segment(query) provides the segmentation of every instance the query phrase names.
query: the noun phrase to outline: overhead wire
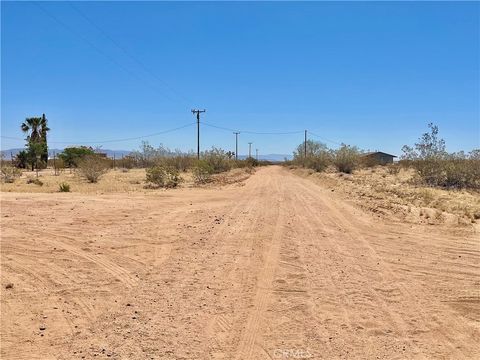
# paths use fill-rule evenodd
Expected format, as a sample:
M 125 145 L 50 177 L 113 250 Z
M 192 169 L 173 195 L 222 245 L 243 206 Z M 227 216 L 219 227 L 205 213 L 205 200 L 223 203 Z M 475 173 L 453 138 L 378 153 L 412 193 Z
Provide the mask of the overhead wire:
M 48 141 L 49 143 L 54 144 L 97 144 L 112 143 L 128 141 L 141 139 L 160 135 L 169 133 L 183 129 L 196 124 L 196 122 L 192 122 L 181 126 L 154 133 L 149 134 L 140 136 L 126 138 L 94 141 Z M 24 141 L 25 139 L 18 138 L 0 135 L 1 139 L 2 138 L 14 140 L 19 140 Z
M 172 97 L 167 94 L 162 90 L 150 83 L 146 81 L 142 78 L 117 61 L 111 56 L 105 52 L 97 46 L 87 38 L 75 30 L 57 17 L 50 12 L 43 6 L 38 2 L 31 3 L 36 6 L 48 16 L 56 22 L 66 29 L 71 33 L 80 38 L 96 51 L 106 58 L 111 62 L 127 73 L 131 76 L 144 83 L 163 96 L 170 100 L 175 101 Z
M 264 135 L 283 135 L 294 134 L 303 133 L 304 130 L 293 131 L 283 132 L 260 132 L 245 130 L 235 129 L 224 127 L 201 121 L 200 123 L 210 127 L 233 132 L 237 132 L 249 134 Z
M 337 142 L 324 137 L 316 134 L 310 131 L 307 132 L 309 133 L 307 134 L 312 135 L 322 140 L 332 143 L 336 145 L 342 145 L 342 143 L 339 143 Z
M 171 92 L 175 94 L 180 98 L 187 104 L 191 104 L 192 100 L 181 94 L 172 87 L 152 71 L 141 61 L 127 50 L 117 41 L 98 25 L 72 2 L 68 2 L 69 6 L 73 9 L 83 18 L 95 28 L 106 38 L 124 53 L 128 57 L 136 63 L 147 73 L 165 86 Z

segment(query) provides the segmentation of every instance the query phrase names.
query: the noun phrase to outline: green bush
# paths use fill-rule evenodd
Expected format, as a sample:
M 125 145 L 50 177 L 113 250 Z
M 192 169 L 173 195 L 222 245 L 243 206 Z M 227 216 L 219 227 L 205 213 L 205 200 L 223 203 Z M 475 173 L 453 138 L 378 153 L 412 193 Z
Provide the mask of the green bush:
M 212 166 L 207 162 L 204 160 L 198 160 L 192 169 L 193 175 L 193 179 L 195 184 L 204 184 L 210 181 L 213 170 Z
M 334 157 L 333 162 L 338 171 L 344 173 L 350 174 L 356 169 L 359 163 L 359 157 L 360 153 L 357 147 L 347 145 L 343 144 L 339 149 L 334 152 Z
M 171 188 L 177 187 L 183 180 L 179 173 L 178 169 L 172 166 L 164 165 L 158 165 L 146 169 L 146 181 L 148 184 L 152 184 L 158 187 Z
M 59 184 L 59 192 L 70 192 L 70 185 L 68 183 L 62 182 L 64 183 Z
M 312 169 L 318 172 L 324 171 L 331 163 L 332 161 L 331 153 L 326 145 L 320 142 L 312 140 L 308 140 L 300 144 L 299 144 L 293 154 L 294 156 L 292 161 L 286 163 L 289 164 L 301 166 Z M 306 157 L 305 154 L 305 147 L 306 149 Z
M 218 148 L 212 147 L 212 149 L 207 151 L 203 152 L 202 159 L 208 163 L 211 167 L 213 169 L 213 173 L 219 173 L 227 171 L 232 168 L 233 162 L 230 157 L 232 156 L 223 150 Z
M 79 175 L 83 177 L 92 183 L 96 183 L 110 168 L 110 165 L 108 160 L 97 155 L 85 155 L 78 163 L 78 171 Z

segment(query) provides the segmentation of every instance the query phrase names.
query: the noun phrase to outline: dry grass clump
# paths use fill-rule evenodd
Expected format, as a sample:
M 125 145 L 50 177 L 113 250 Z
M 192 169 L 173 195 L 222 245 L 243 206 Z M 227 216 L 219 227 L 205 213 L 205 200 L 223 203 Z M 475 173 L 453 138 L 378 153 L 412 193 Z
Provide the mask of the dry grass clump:
M 21 176 L 21 170 L 9 164 L 5 164 L 3 160 L 0 167 L 0 172 L 1 178 L 4 183 L 12 183 Z
M 480 217 L 480 193 L 475 190 L 460 189 L 456 190 L 431 187 L 414 182 L 416 174 L 414 169 L 400 167 L 391 174 L 389 167 L 379 166 L 371 169 L 359 169 L 353 174 L 343 175 L 333 172 L 315 173 L 308 176 L 306 170 L 300 169 L 294 170 L 298 175 L 314 177 L 313 179 L 329 189 L 335 189 L 336 193 L 342 194 L 350 200 L 354 201 L 360 206 L 380 216 L 394 217 L 414 222 L 443 223 L 441 222 L 466 223 L 476 222 Z
M 43 183 L 39 178 L 35 177 L 27 177 L 26 183 L 29 184 L 34 184 L 39 186 L 43 186 Z

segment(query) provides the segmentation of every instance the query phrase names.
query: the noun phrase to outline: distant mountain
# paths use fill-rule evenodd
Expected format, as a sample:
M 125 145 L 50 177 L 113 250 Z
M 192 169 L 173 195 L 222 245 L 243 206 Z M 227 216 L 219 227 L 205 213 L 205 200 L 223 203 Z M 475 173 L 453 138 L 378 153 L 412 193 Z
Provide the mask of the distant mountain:
M 101 149 L 97 152 L 106 153 L 108 157 L 113 158 L 115 154 L 115 158 L 120 158 L 127 155 L 131 153 L 131 151 L 123 150 L 117 150 Z M 25 149 L 23 148 L 11 148 L 13 149 L 2 150 L 1 153 L 4 157 L 4 159 L 9 160 L 11 160 L 12 155 L 14 157 L 21 151 Z M 49 158 L 53 158 L 54 154 L 58 154 L 62 152 L 64 150 L 62 149 L 54 149 L 48 148 Z
M 290 160 L 292 159 L 292 155 L 282 154 L 266 154 L 264 155 L 259 155 L 259 160 L 263 160 L 275 162 L 283 162 L 285 159 Z M 131 153 L 131 151 L 123 150 L 119 150 L 101 149 L 97 152 L 106 153 L 109 158 L 113 158 L 114 156 L 118 159 Z M 11 148 L 13 149 L 2 150 L 1 152 L 5 160 L 10 160 L 12 155 L 14 157 L 21 151 L 25 148 Z M 48 149 L 49 157 L 53 158 L 54 154 L 60 154 L 64 149 Z M 239 155 L 239 159 L 245 159 L 249 156 L 245 155 Z
M 264 155 L 259 155 L 258 158 L 259 160 L 263 160 L 275 162 L 283 162 L 285 159 L 290 160 L 294 157 L 292 155 L 282 154 L 266 154 Z M 243 155 L 239 155 L 239 159 L 245 159 L 249 156 Z

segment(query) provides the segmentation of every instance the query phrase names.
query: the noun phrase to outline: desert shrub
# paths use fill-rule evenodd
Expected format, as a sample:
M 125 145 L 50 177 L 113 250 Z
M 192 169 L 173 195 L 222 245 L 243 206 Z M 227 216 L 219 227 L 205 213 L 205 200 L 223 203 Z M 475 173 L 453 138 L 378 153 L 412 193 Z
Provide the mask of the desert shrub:
M 343 144 L 339 149 L 334 152 L 333 162 L 335 166 L 339 172 L 350 174 L 357 168 L 359 161 L 359 157 L 360 153 L 357 147 L 347 145 Z
M 391 165 L 387 165 L 387 172 L 391 175 L 398 175 L 400 171 L 401 168 L 399 164 L 389 164 Z
M 179 171 L 175 167 L 166 165 L 158 165 L 146 169 L 146 181 L 148 184 L 152 184 L 158 187 L 173 188 L 178 186 L 183 180 L 179 174 Z
M 68 183 L 62 182 L 64 183 L 59 184 L 59 192 L 70 192 L 70 185 Z
M 108 160 L 102 158 L 97 155 L 85 155 L 78 163 L 78 171 L 79 175 L 83 177 L 92 183 L 96 183 L 110 168 Z
M 305 167 L 315 170 L 317 172 L 321 172 L 325 170 L 331 163 L 331 157 L 328 152 L 325 151 L 313 156 L 310 156 L 305 159 Z
M 120 164 L 121 168 L 126 169 L 131 169 L 135 167 L 137 165 L 136 162 L 135 158 L 132 156 L 126 155 L 128 156 L 124 156 L 120 161 Z
M 246 167 L 255 167 L 259 165 L 259 161 L 252 157 L 248 157 L 244 160 Z
M 229 154 L 222 149 L 212 147 L 212 149 L 207 151 L 203 152 L 202 159 L 210 165 L 214 173 L 219 173 L 230 170 L 233 164 L 231 158 L 230 160 Z
M 6 183 L 13 183 L 16 179 L 20 177 L 22 173 L 20 169 L 5 163 L 2 160 L 1 166 L 1 170 L 0 172 L 2 181 Z
M 449 154 L 446 150 L 445 141 L 438 136 L 439 131 L 437 126 L 431 123 L 428 125 L 430 131 L 422 135 L 417 143 L 412 147 L 406 145 L 401 149 L 404 153 L 402 157 L 404 164 L 415 169 L 417 174 L 417 178 L 423 183 L 430 186 L 453 188 L 469 188 L 480 189 L 480 150 L 474 150 L 467 155 L 463 152 L 453 153 Z
M 196 160 L 194 157 L 188 154 L 178 154 L 171 156 L 164 156 L 156 158 L 154 160 L 155 165 L 162 165 L 166 166 L 173 167 L 182 172 L 186 172 L 189 168 L 193 167 Z
M 449 158 L 451 159 L 434 159 L 416 160 L 412 162 L 411 166 L 416 170 L 418 178 L 422 183 L 431 186 L 451 188 L 467 188 L 480 189 L 480 160 Z
M 293 153 L 293 160 L 287 163 L 293 165 L 304 166 L 304 167 L 312 169 L 318 172 L 324 171 L 328 166 L 331 162 L 331 155 L 329 150 L 326 145 L 320 142 L 311 140 L 307 140 L 307 143 L 303 142 L 297 146 L 296 150 Z M 306 157 L 305 154 L 305 146 L 306 148 Z
M 41 180 L 37 178 L 29 177 L 26 182 L 28 184 L 34 184 L 39 186 L 43 186 L 43 182 Z
M 211 180 L 211 176 L 213 172 L 213 168 L 212 167 L 209 163 L 204 160 L 201 160 L 197 161 L 192 169 L 194 182 L 196 184 L 203 184 L 208 182 Z

